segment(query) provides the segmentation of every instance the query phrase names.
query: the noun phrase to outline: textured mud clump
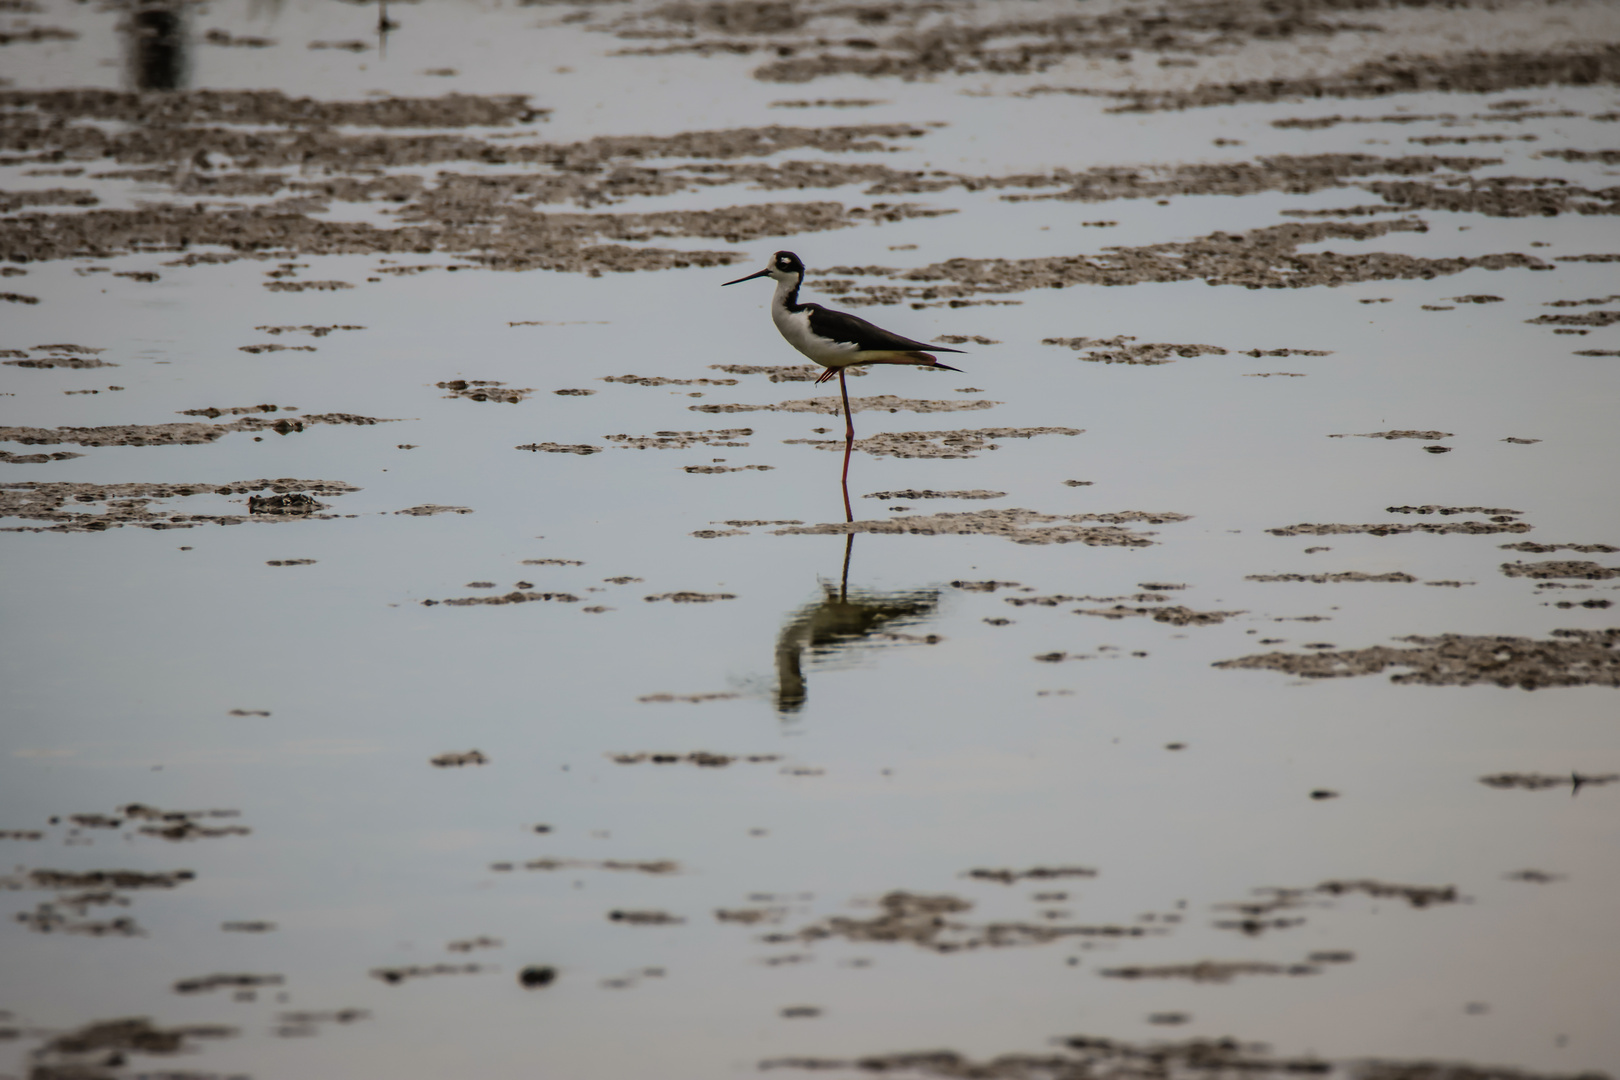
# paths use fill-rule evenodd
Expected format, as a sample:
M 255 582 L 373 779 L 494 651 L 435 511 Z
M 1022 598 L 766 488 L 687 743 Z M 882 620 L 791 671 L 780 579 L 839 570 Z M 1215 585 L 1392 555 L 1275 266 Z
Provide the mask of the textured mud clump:
M 785 1057 L 760 1061 L 760 1070 L 790 1069 L 805 1071 L 960 1080 L 968 1077 L 1004 1080 L 1092 1080 L 1101 1077 L 1151 1077 L 1155 1080 L 1207 1080 L 1212 1077 L 1273 1076 L 1325 1076 L 1337 1070 L 1335 1065 L 1315 1056 L 1276 1056 L 1264 1044 L 1245 1044 L 1231 1038 L 1194 1038 L 1179 1042 L 1154 1041 L 1138 1043 L 1096 1036 L 1074 1035 L 1055 1039 L 1056 1046 L 1033 1053 L 1004 1053 L 981 1061 L 947 1049 L 875 1054 L 854 1058 Z M 1358 1062 L 1363 1080 L 1413 1080 L 1436 1075 L 1433 1062 L 1413 1063 L 1413 1072 L 1402 1072 L 1400 1063 Z M 1511 1080 L 1555 1080 L 1515 1072 Z
M 1006 496 L 1007 492 L 998 492 L 981 489 L 954 491 L 946 491 L 907 489 L 904 490 L 875 492 L 867 494 L 861 497 L 886 500 L 913 500 L 946 498 L 976 500 L 1002 498 Z
M 560 444 L 549 442 L 541 443 L 527 444 L 516 447 L 516 449 L 534 452 L 566 453 L 584 456 L 601 452 L 603 448 L 586 444 Z
M 882 411 L 893 413 L 903 411 L 925 413 L 980 410 L 991 408 L 1002 403 L 984 399 L 958 400 L 925 400 L 901 398 L 893 395 L 879 395 L 870 397 L 850 399 L 851 412 Z M 828 397 L 791 401 L 768 405 L 732 404 L 709 404 L 687 406 L 690 411 L 705 413 L 728 413 L 758 411 L 801 413 L 842 414 L 841 398 Z
M 704 751 L 696 751 L 687 754 L 647 752 L 608 754 L 609 759 L 619 764 L 638 764 L 646 761 L 655 764 L 669 764 L 686 763 L 708 768 L 722 768 L 739 761 L 750 763 L 767 763 L 779 761 L 780 755 L 771 754 L 739 755 L 718 754 Z
M 1392 666 L 1409 669 L 1390 678 L 1393 683 L 1438 686 L 1464 686 L 1485 683 L 1528 690 L 1567 686 L 1620 686 L 1620 629 L 1600 630 L 1554 630 L 1550 640 L 1503 636 L 1458 635 L 1410 636 L 1396 639 L 1414 644 L 1409 648 L 1378 646 L 1357 650 L 1258 654 L 1215 663 L 1214 667 L 1276 670 L 1304 678 L 1332 678 L 1377 674 Z
M 752 436 L 754 432 L 752 428 L 731 429 L 713 429 L 702 431 L 659 431 L 650 436 L 634 436 L 626 434 L 616 434 L 604 436 L 607 441 L 626 449 L 684 449 L 697 446 L 706 446 L 736 448 L 750 445 L 740 440 Z
M 1365 534 L 1379 536 L 1413 533 L 1478 535 L 1502 533 L 1521 533 L 1531 531 L 1532 526 L 1527 523 L 1503 519 L 1489 522 L 1463 521 L 1436 523 L 1423 522 L 1410 524 L 1404 523 L 1344 524 L 1337 523 L 1325 524 L 1304 523 L 1287 527 L 1268 529 L 1268 533 L 1278 536 L 1315 536 L 1349 534 Z
M 976 868 L 966 872 L 963 876 L 975 880 L 990 881 L 1002 884 L 1011 885 L 1019 881 L 1032 880 L 1044 881 L 1066 878 L 1092 878 L 1097 876 L 1097 871 L 1091 868 L 1075 866 L 1065 867 L 1046 867 L 1038 866 L 1025 870 Z
M 1142 522 L 1156 524 L 1189 520 L 1188 516 L 1174 513 L 1152 514 L 1134 511 L 1111 514 L 1047 515 L 1024 509 L 991 509 L 976 511 L 899 517 L 880 521 L 864 521 L 789 527 L 774 530 L 775 535 L 806 535 L 868 533 L 880 534 L 1000 536 L 1022 544 L 1082 543 L 1091 546 L 1151 546 L 1150 533 L 1136 532 L 1122 526 L 1126 523 Z
M 1085 430 L 1060 427 L 1030 427 L 1026 428 L 993 428 L 962 430 L 884 433 L 854 441 L 854 448 L 874 455 L 902 458 L 971 458 L 980 452 L 1000 448 L 992 439 L 1027 438 L 1047 434 L 1076 435 L 1083 434 Z M 791 439 L 783 443 L 807 445 L 826 450 L 843 450 L 843 440 L 823 439 Z
M 1348 434 L 1330 434 L 1328 438 L 1346 438 L 1350 437 L 1373 438 L 1386 440 L 1409 439 L 1417 439 L 1430 441 L 1454 437 L 1450 433 L 1434 430 L 1391 430 L 1381 432 Z M 1412 512 L 1422 512 L 1418 510 Z
M 1142 937 L 1163 931 L 1140 926 L 1086 925 L 1018 922 L 966 923 L 949 918 L 972 909 L 973 903 L 950 895 L 927 895 L 895 890 L 877 900 L 881 913 L 869 920 L 839 916 L 805 927 L 794 934 L 770 935 L 764 940 L 812 942 L 836 937 L 861 943 L 907 943 L 939 953 L 952 953 L 982 948 L 1045 944 L 1070 937 Z
M 309 481 L 286 478 L 253 480 L 226 484 L 142 483 L 110 484 L 31 482 L 0 485 L 0 517 L 15 517 L 48 522 L 44 527 L 16 526 L 6 531 L 86 532 L 131 526 L 156 529 L 189 528 L 204 524 L 232 525 L 244 523 L 332 517 L 312 512 L 322 506 L 311 495 L 333 496 L 361 490 L 353 485 L 332 481 Z M 272 498 L 308 500 L 295 514 L 260 514 L 252 502 L 262 497 L 250 496 L 249 514 L 181 514 L 157 504 L 163 501 L 197 495 L 238 495 L 267 490 L 276 493 Z M 99 505 L 100 513 L 87 512 Z
M 1501 571 L 1505 576 L 1538 579 L 1572 578 L 1591 580 L 1605 580 L 1620 576 L 1620 567 L 1604 567 L 1594 562 L 1581 560 L 1551 560 L 1535 563 L 1516 562 L 1501 564 Z
M 1134 337 L 1119 337 L 1108 339 L 1075 338 L 1047 338 L 1042 340 L 1042 345 L 1056 345 L 1078 350 L 1093 350 L 1078 358 L 1086 361 L 1116 364 L 1156 365 L 1174 362 L 1174 357 L 1191 358 L 1203 355 L 1227 355 L 1227 350 L 1214 346 L 1190 344 L 1151 344 L 1129 345 Z
M 1106 977 L 1129 979 L 1186 979 L 1196 983 L 1209 983 L 1224 984 L 1241 975 L 1265 975 L 1306 976 L 1319 974 L 1320 968 L 1306 963 L 1286 964 L 1255 961 L 1206 961 L 1193 963 L 1135 966 L 1102 969 L 1099 973 Z
M 455 379 L 434 384 L 437 388 L 450 391 L 443 396 L 447 398 L 460 398 L 479 402 L 488 401 L 507 403 L 519 403 L 535 392 L 534 388 L 517 388 L 507 387 L 505 383 L 497 381 Z
M 1505 789 L 1542 790 L 1565 787 L 1600 786 L 1620 781 L 1620 774 L 1583 775 L 1578 773 L 1561 775 L 1514 773 L 1502 773 L 1481 777 L 1480 782 L 1492 788 Z
M 529 108 L 526 95 L 484 96 L 449 94 L 436 98 L 383 97 L 361 102 L 334 102 L 288 97 L 278 91 L 200 90 L 159 94 L 83 89 L 41 91 L 0 90 L 0 108 L 25 117 L 32 113 L 61 120 L 85 119 L 162 127 L 212 123 L 292 126 L 324 129 L 339 126 L 372 127 L 449 127 L 496 126 L 532 122 L 551 110 Z
M 1247 613 L 1243 611 L 1198 611 L 1182 606 L 1150 607 L 1133 607 L 1120 604 L 1107 608 L 1076 608 L 1073 613 L 1101 617 L 1116 620 L 1128 617 L 1148 617 L 1154 621 L 1174 626 L 1217 625 L 1232 617 Z
M 324 424 L 360 425 L 365 426 L 395 421 L 343 413 L 305 415 L 295 419 L 271 419 L 261 416 L 246 416 L 227 424 L 179 423 L 148 425 L 118 425 L 83 428 L 76 427 L 46 428 L 11 427 L 0 428 L 0 441 L 13 441 L 29 445 L 52 445 L 65 443 L 94 447 L 117 446 L 194 445 L 211 443 L 230 433 L 248 431 L 268 431 L 283 435 L 305 430 L 306 426 Z
M 1620 84 L 1620 47 L 1609 45 L 1586 50 L 1544 53 L 1476 51 L 1440 60 L 1425 56 L 1393 56 L 1366 63 L 1341 74 L 1307 78 L 1258 80 L 1203 86 L 1187 91 L 1121 92 L 1130 101 L 1116 111 L 1145 111 L 1324 97 L 1365 98 L 1432 91 L 1481 93 L 1555 85 L 1587 86 Z
M 548 871 L 582 869 L 597 869 L 611 871 L 637 872 L 658 875 L 677 873 L 680 865 L 672 860 L 629 861 L 625 860 L 589 860 L 566 858 L 538 858 L 521 863 L 523 870 Z M 515 867 L 513 863 L 496 863 L 491 865 L 491 869 L 498 872 L 512 871 Z
M 1332 250 L 1302 251 L 1301 246 L 1335 240 L 1363 242 L 1394 232 L 1426 232 L 1428 227 L 1414 217 L 1367 223 L 1290 223 L 1260 228 L 1241 234 L 1218 232 L 1194 240 L 1132 247 L 1111 247 L 1096 255 L 1051 256 L 1023 259 L 953 259 L 908 271 L 866 268 L 869 273 L 898 277 L 914 285 L 862 287 L 892 292 L 894 299 L 954 301 L 979 294 L 998 294 L 1081 285 L 1116 285 L 1203 280 L 1212 285 L 1239 285 L 1251 288 L 1296 288 L 1380 280 L 1430 279 L 1480 267 L 1491 270 L 1550 266 L 1538 258 L 1513 252 L 1470 257 L 1428 258 L 1390 252 L 1340 253 Z
M 518 589 L 503 595 L 462 597 L 441 600 L 421 600 L 422 606 L 436 606 L 442 604 L 448 606 L 505 605 L 532 602 L 549 601 L 568 603 L 576 603 L 580 601 L 580 597 L 567 593 L 537 592 Z
M 1349 572 L 1306 574 L 1291 573 L 1262 575 L 1247 575 L 1244 580 L 1263 582 L 1298 582 L 1321 583 L 1359 582 L 1402 583 L 1415 583 L 1418 579 L 1411 575 L 1400 572 L 1392 572 L 1380 574 L 1370 574 L 1358 571 Z

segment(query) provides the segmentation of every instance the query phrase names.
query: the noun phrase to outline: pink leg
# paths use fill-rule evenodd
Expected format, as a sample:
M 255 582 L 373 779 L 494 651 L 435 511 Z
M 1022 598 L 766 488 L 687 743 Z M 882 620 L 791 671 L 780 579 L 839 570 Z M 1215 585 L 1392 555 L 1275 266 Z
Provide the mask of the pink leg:
M 854 432 L 845 376 L 844 369 L 840 368 L 838 372 L 846 425 L 846 443 L 842 479 L 842 488 L 847 522 L 854 522 L 853 514 L 848 491 L 848 475 L 854 436 Z

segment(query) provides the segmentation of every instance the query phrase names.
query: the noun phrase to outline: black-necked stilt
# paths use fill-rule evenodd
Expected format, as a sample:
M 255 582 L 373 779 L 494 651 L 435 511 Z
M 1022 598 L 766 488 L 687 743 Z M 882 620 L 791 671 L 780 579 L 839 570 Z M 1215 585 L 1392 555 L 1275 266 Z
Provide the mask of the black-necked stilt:
M 797 294 L 805 273 L 804 263 L 791 251 L 777 251 L 765 269 L 724 284 L 728 285 L 767 276 L 777 283 L 771 306 L 772 320 L 784 338 L 800 352 L 827 369 L 816 381 L 822 384 L 838 374 L 846 424 L 846 448 L 844 468 L 846 519 L 854 521 L 847 490 L 848 465 L 854 436 L 845 375 L 847 367 L 866 364 L 895 364 L 961 370 L 939 362 L 928 350 L 958 353 L 963 351 L 927 344 L 896 335 L 856 316 L 822 307 L 815 303 L 800 303 Z

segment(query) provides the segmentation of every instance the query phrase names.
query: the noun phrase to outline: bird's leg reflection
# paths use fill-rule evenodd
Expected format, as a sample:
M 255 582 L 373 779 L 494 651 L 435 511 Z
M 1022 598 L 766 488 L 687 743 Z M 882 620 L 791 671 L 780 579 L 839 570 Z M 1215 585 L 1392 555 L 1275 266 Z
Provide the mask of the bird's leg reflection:
M 846 522 L 854 522 L 848 488 L 848 477 L 854 434 L 852 418 L 847 390 L 847 384 L 844 367 L 838 370 L 844 415 L 846 422 L 846 445 L 844 455 L 842 478 L 843 499 L 846 512 Z M 846 578 L 847 576 L 847 555 L 846 557 Z
M 895 642 L 895 632 L 932 616 L 938 608 L 939 591 L 933 587 L 879 592 L 850 587 L 848 581 L 852 558 L 854 534 L 847 534 L 842 572 L 837 588 L 822 580 L 822 597 L 788 616 L 776 641 L 775 660 L 777 675 L 776 705 L 779 713 L 785 717 L 801 712 L 808 699 L 807 668 L 834 669 L 859 663 L 864 654 Z

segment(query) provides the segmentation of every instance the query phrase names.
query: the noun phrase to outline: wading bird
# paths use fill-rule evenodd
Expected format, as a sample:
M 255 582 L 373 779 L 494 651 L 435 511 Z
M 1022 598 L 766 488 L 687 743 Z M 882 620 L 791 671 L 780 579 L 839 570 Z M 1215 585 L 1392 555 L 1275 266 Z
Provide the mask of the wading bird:
M 784 338 L 800 352 L 827 369 L 816 381 L 820 384 L 838 375 L 846 424 L 846 445 L 843 474 L 846 520 L 854 521 L 847 488 L 848 469 L 854 436 L 845 372 L 848 367 L 867 364 L 895 364 L 930 367 L 953 371 L 961 370 L 941 363 L 926 350 L 959 353 L 963 351 L 921 343 L 887 331 L 851 314 L 827 309 L 818 304 L 799 302 L 798 291 L 806 270 L 796 253 L 778 250 L 764 270 L 723 284 L 728 285 L 767 276 L 777 283 L 771 306 L 772 320 Z

